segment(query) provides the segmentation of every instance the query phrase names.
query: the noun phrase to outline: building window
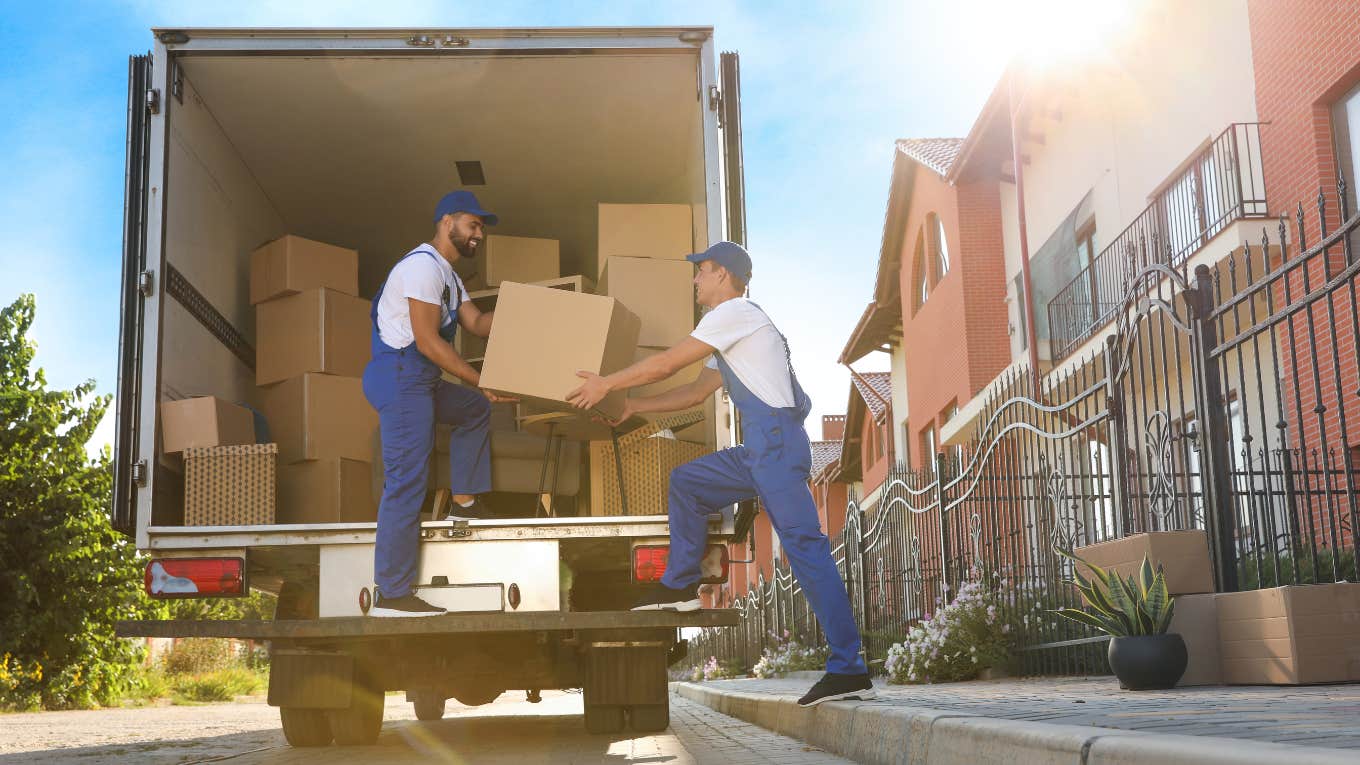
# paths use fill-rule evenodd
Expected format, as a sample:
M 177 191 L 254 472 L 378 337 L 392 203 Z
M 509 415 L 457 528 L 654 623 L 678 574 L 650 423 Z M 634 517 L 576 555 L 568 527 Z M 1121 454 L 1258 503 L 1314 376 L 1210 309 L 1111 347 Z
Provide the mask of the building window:
M 934 425 L 932 424 L 924 429 L 920 434 L 921 456 L 922 468 L 933 471 L 935 465 L 936 447 L 936 435 Z
M 1087 277 L 1086 282 L 1087 301 L 1089 305 L 1090 319 L 1093 324 L 1104 314 L 1104 308 L 1101 302 L 1101 298 L 1096 270 L 1093 265 L 1097 252 L 1094 239 L 1096 230 L 1094 218 L 1077 230 L 1076 238 L 1077 266 L 1085 271 Z
M 928 298 L 930 287 L 930 281 L 927 275 L 924 237 L 918 232 L 913 260 L 913 276 L 915 284 L 916 307 L 919 308 L 924 305 Z
M 1346 204 L 1348 213 L 1353 214 L 1357 211 L 1357 180 L 1360 176 L 1360 86 L 1356 86 L 1332 106 L 1332 132 L 1338 172 L 1346 182 Z
M 943 221 L 938 215 L 932 213 L 927 216 L 927 225 L 931 231 L 933 255 L 933 259 L 935 267 L 935 281 L 943 279 L 950 269 L 950 259 Z

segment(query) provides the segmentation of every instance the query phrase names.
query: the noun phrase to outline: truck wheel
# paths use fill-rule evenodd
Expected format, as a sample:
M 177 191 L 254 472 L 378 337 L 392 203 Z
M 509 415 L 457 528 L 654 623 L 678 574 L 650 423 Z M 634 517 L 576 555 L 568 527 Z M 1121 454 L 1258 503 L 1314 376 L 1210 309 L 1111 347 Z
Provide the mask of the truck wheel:
M 352 688 L 350 706 L 344 709 L 329 710 L 330 725 L 336 745 L 370 745 L 375 743 L 381 731 L 384 713 L 385 697 L 381 689 L 358 672 L 356 667 Z
M 584 708 L 584 717 L 586 732 L 593 734 L 605 734 L 621 732 L 624 728 L 624 707 L 609 705 L 595 705 L 587 704 Z
M 666 730 L 669 725 L 669 703 L 641 705 L 632 706 L 629 711 L 630 728 L 636 732 L 660 732 Z
M 417 719 L 421 721 L 436 721 L 443 718 L 446 707 L 446 700 L 443 696 L 433 692 L 423 691 L 413 694 L 413 705 Z
M 332 733 L 328 716 L 326 710 L 280 707 L 279 711 L 283 730 L 287 742 L 294 747 L 319 747 L 326 746 L 332 741 Z

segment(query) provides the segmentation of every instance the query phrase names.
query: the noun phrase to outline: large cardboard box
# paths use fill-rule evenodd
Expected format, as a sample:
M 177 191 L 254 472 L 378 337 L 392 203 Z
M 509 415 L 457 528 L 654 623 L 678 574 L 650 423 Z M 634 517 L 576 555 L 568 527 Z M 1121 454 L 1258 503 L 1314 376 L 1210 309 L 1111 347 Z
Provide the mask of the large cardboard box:
M 267 385 L 310 372 L 356 377 L 360 377 L 370 357 L 371 329 L 368 301 L 332 290 L 318 288 L 264 302 L 256 307 L 256 385 Z
M 642 346 L 668 348 L 681 341 L 693 331 L 695 324 L 694 266 L 685 260 L 663 260 L 622 256 L 607 258 L 599 283 L 599 293 L 617 298 L 642 321 L 637 343 Z
M 250 297 L 252 305 L 315 288 L 327 288 L 349 295 L 358 295 L 357 251 L 291 235 L 287 235 L 274 240 L 255 250 L 251 255 L 250 274 Z
M 482 269 L 485 275 L 485 286 L 494 288 L 507 281 L 520 282 L 534 282 L 555 279 L 561 276 L 559 240 L 491 234 L 487 236 L 482 247 Z
M 1206 534 L 1201 530 L 1149 532 L 1087 546 L 1075 550 L 1079 556 L 1097 566 L 1118 572 L 1124 577 L 1135 574 L 1145 555 L 1155 568 L 1159 563 L 1163 566 L 1168 590 L 1172 595 L 1211 593 L 1215 590 Z
M 361 379 L 322 374 L 304 374 L 263 390 L 262 407 L 273 438 L 277 443 L 280 462 L 286 464 L 307 460 L 342 458 L 364 462 L 373 460 L 374 434 L 378 426 L 378 415 L 364 397 Z
M 1181 635 L 1187 649 L 1188 658 L 1187 669 L 1176 686 L 1197 686 L 1222 684 L 1217 608 L 1217 594 L 1178 595 L 1174 600 L 1174 613 L 1168 631 Z
M 278 523 L 340 523 L 373 522 L 377 517 L 377 509 L 372 490 L 372 467 L 369 463 L 347 459 L 328 458 L 283 465 L 278 468 L 278 500 L 276 518 Z
M 571 414 L 573 420 L 589 422 L 592 413 L 577 412 L 564 398 L 583 382 L 576 374 L 580 369 L 606 375 L 628 366 L 633 358 L 639 326 L 639 318 L 614 298 L 509 282 L 502 284 L 496 308 L 496 314 L 479 381 L 484 388 L 507 393 L 536 406 Z M 613 392 L 597 405 L 594 413 L 611 419 L 622 413 L 624 393 Z
M 250 410 L 212 396 L 206 396 L 163 402 L 161 408 L 162 453 L 170 454 L 183 451 L 188 448 L 256 443 L 254 416 Z
M 616 256 L 674 259 L 681 259 L 695 251 L 693 239 L 693 215 L 691 206 L 682 204 L 599 204 L 598 209 L 598 266 L 602 272 L 607 259 Z
M 185 450 L 185 499 L 184 526 L 227 526 L 272 524 L 275 519 L 277 445 L 271 443 L 189 448 Z
M 1216 601 L 1224 683 L 1245 685 L 1268 684 L 1288 685 L 1360 681 L 1360 583 L 1336 583 L 1286 586 L 1262 590 L 1220 594 Z
M 621 443 L 623 478 L 627 504 L 626 511 L 619 491 L 618 470 L 613 441 L 591 441 L 590 448 L 590 516 L 667 515 L 670 473 L 675 467 L 706 454 L 709 450 L 705 445 L 656 436 L 639 439 L 632 443 Z

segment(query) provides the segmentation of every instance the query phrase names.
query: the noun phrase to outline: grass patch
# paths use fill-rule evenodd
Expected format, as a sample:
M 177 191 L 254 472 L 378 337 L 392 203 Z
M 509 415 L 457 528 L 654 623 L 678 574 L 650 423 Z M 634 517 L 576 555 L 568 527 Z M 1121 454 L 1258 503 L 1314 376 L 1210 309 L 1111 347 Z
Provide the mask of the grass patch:
M 267 674 L 243 668 L 230 668 L 201 674 L 182 676 L 175 679 L 171 685 L 172 701 L 176 704 L 221 702 L 232 701 L 238 696 L 259 693 L 267 686 Z

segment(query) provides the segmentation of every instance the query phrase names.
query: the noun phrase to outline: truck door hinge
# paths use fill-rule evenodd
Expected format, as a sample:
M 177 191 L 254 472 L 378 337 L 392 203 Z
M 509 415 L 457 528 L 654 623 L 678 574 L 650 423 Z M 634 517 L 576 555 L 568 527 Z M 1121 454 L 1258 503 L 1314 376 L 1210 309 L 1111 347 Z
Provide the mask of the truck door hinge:
M 449 35 L 443 38 L 442 43 L 443 47 L 466 47 L 470 45 L 470 41 L 468 38 Z
M 133 462 L 131 466 L 131 476 L 134 483 L 141 487 L 145 487 L 147 483 L 147 470 L 148 462 L 144 459 Z
M 417 35 L 407 38 L 407 45 L 418 47 L 434 47 L 436 43 L 436 39 L 428 35 Z
M 146 96 L 146 106 L 148 113 L 154 115 L 159 113 L 160 109 L 160 93 L 159 89 L 148 89 Z
M 721 91 L 717 85 L 709 85 L 709 101 L 708 103 L 710 110 L 717 112 L 721 115 L 722 110 L 723 98 Z
M 154 272 L 150 270 L 145 270 L 138 275 L 137 284 L 138 290 L 143 297 L 149 297 L 153 294 L 154 288 Z

